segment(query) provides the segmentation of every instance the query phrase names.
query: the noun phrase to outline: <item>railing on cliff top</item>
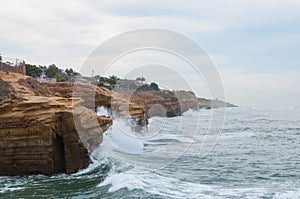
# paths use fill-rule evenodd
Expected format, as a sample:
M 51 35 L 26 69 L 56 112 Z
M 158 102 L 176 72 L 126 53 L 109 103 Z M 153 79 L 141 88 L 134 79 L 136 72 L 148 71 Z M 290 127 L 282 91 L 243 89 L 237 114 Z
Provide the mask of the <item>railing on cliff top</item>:
M 0 70 L 10 72 L 20 73 L 21 74 L 26 75 L 26 68 L 25 61 L 23 60 L 18 59 L 14 58 L 5 57 L 1 56 L 0 63 Z

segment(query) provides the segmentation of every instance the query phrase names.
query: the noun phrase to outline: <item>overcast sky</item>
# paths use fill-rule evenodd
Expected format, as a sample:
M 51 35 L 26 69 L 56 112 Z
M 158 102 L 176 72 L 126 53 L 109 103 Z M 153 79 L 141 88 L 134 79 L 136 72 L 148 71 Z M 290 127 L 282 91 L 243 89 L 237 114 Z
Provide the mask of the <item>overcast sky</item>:
M 223 80 L 227 101 L 243 106 L 300 106 L 300 0 L 254 0 L 250 1 L 230 0 L 220 1 L 215 0 L 203 1 L 199 0 L 191 1 L 133 1 L 125 0 L 121 1 L 71 0 L 58 1 L 34 0 L 12 0 L 8 1 L 0 0 L 1 4 L 0 21 L 0 53 L 5 56 L 23 59 L 28 63 L 45 65 L 54 64 L 63 68 L 72 67 L 79 70 L 86 59 L 100 44 L 117 34 L 139 28 L 152 27 L 172 30 L 182 33 L 196 42 L 203 47 L 214 62 Z M 181 85 L 173 85 L 179 89 Z

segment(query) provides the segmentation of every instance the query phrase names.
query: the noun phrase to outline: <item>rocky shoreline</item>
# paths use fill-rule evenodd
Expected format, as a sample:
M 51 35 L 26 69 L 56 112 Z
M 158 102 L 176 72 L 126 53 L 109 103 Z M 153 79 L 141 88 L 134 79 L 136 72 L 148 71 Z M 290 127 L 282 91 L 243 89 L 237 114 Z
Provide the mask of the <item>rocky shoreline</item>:
M 91 150 L 102 142 L 102 134 L 112 123 L 112 119 L 104 116 L 97 116 L 95 110 L 95 106 L 111 107 L 111 98 L 112 94 L 108 89 L 86 84 L 80 84 L 77 87 L 76 96 L 72 95 L 74 91 L 74 83 L 40 83 L 33 78 L 14 73 L 8 73 L 0 71 L 0 175 L 26 175 L 37 174 L 52 175 L 58 173 L 74 173 L 81 169 L 86 168 L 90 163 L 89 151 Z M 129 115 L 137 119 L 143 119 L 144 113 L 144 109 L 138 105 L 130 104 Z M 94 96 L 88 95 L 92 92 Z M 92 108 L 90 104 L 94 104 Z
M 0 71 L 0 175 L 27 175 L 38 174 L 51 175 L 59 173 L 65 173 L 70 174 L 87 167 L 91 162 L 89 154 L 102 142 L 102 135 L 113 122 L 112 118 L 104 116 L 97 116 L 95 111 L 97 107 L 102 106 L 114 111 L 114 113 L 123 116 L 129 116 L 137 122 L 137 125 L 147 125 L 147 119 L 154 116 L 162 116 L 169 117 L 178 116 L 190 109 L 196 110 L 202 108 L 215 108 L 235 105 L 216 100 L 209 100 L 201 98 L 197 98 L 193 92 L 187 91 L 137 91 L 129 95 L 121 92 L 117 93 L 104 88 L 88 84 L 67 82 L 49 83 L 40 83 L 34 78 L 15 73 L 11 73 Z

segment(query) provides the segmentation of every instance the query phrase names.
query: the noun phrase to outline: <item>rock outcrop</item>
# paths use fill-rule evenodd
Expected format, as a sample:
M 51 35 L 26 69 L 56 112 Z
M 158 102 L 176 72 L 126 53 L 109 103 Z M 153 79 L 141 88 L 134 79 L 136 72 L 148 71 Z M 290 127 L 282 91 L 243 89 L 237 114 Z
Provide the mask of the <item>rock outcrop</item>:
M 158 116 L 163 116 L 172 117 L 181 115 L 184 112 L 190 109 L 198 110 L 198 102 L 196 97 L 194 93 L 186 91 L 178 91 L 174 92 L 170 91 L 136 91 L 131 96 L 130 101 L 136 104 L 140 105 L 144 107 L 147 113 L 147 117 Z
M 63 172 L 68 173 L 72 173 L 76 172 L 80 169 L 85 168 L 90 164 L 89 152 L 93 151 L 102 141 L 102 134 L 112 123 L 112 119 L 104 116 L 100 117 L 96 115 L 95 108 L 101 106 L 112 109 L 119 115 L 126 115 L 138 121 L 138 124 L 143 124 L 145 120 L 145 112 L 144 107 L 125 100 L 121 95 L 115 94 L 114 101 L 118 103 L 112 103 L 112 92 L 105 88 L 99 87 L 89 84 L 66 82 L 68 83 L 40 83 L 36 79 L 15 73 L 0 71 L 0 175 L 17 175 L 40 174 L 50 175 Z
M 140 123 L 147 118 L 144 118 L 145 111 L 144 107 L 134 103 L 127 100 L 123 96 L 118 93 L 114 93 L 104 87 L 98 87 L 91 84 L 86 84 L 78 82 L 49 82 L 39 83 L 36 79 L 28 77 L 19 78 L 18 80 L 13 83 L 10 78 L 6 79 L 5 82 L 14 85 L 16 92 L 12 92 L 12 95 L 16 93 L 27 96 L 61 97 L 66 98 L 79 98 L 83 99 L 81 104 L 86 107 L 91 109 L 95 109 L 100 106 L 103 106 L 110 109 L 114 110 L 116 114 L 123 116 L 129 116 L 139 121 Z M 11 73 L 10 75 L 16 76 L 16 74 Z
M 112 95 L 111 91 L 106 88 L 102 87 L 98 87 L 91 84 L 87 84 L 76 82 L 77 83 L 67 82 L 59 82 L 55 83 L 51 82 L 46 82 L 48 83 L 41 83 L 41 85 L 46 87 L 49 89 L 50 95 L 51 96 L 57 96 L 66 98 L 77 97 L 81 98 L 84 100 L 82 104 L 85 107 L 93 109 L 99 106 L 101 106 L 110 107 Z
M 82 105 L 88 108 L 93 109 L 98 108 L 96 107 L 102 106 L 113 110 L 114 114 L 121 116 L 129 116 L 134 119 L 137 120 L 138 124 L 144 124 L 145 119 L 145 108 L 139 105 L 128 101 L 123 96 L 118 93 L 114 93 L 104 87 L 99 87 L 89 84 L 85 84 L 77 82 L 75 83 L 65 82 L 67 83 L 42 83 L 42 85 L 48 88 L 50 92 L 50 96 L 58 96 L 67 98 L 74 97 L 83 99 Z
M 3 104 L 0 108 L 0 175 L 17 175 L 40 174 L 50 175 L 62 172 L 69 173 L 73 173 L 88 166 L 90 162 L 88 150 L 102 141 L 102 132 L 107 129 L 107 125 L 111 124 L 111 119 L 102 117 L 97 117 L 93 111 L 80 105 L 79 100 L 77 106 L 75 115 L 81 115 L 78 117 L 74 116 L 71 104 L 75 102 L 72 99 L 52 97 L 51 98 L 39 97 L 33 97 L 29 100 L 19 102 L 15 101 Z M 87 142 L 91 136 L 94 143 Z M 91 121 L 98 121 L 96 123 Z
M 45 84 L 41 84 L 34 79 L 29 77 L 14 73 L 7 73 L 0 71 L 0 86 L 1 90 L 0 95 L 0 175 L 17 175 L 40 174 L 50 175 L 63 172 L 68 173 L 74 173 L 80 169 L 85 168 L 90 164 L 89 150 L 90 152 L 102 142 L 102 134 L 112 123 L 112 119 L 105 117 L 100 117 L 96 115 L 94 108 L 84 106 L 88 102 L 81 98 L 77 98 L 69 95 L 73 89 L 71 84 L 59 85 L 55 88 Z M 111 95 L 109 90 L 101 89 L 96 89 L 96 98 L 94 99 L 99 105 L 110 106 L 110 101 Z M 85 84 L 80 87 L 85 90 Z M 82 89 L 81 93 L 85 93 Z
M 190 109 L 193 110 L 206 109 L 228 107 L 236 107 L 236 105 L 226 102 L 219 100 L 211 100 L 203 98 L 197 98 L 193 92 L 180 90 L 181 91 L 167 91 L 137 91 L 133 92 L 130 96 L 130 101 L 143 107 L 146 111 L 147 118 L 154 116 L 163 116 L 170 117 L 179 116 Z

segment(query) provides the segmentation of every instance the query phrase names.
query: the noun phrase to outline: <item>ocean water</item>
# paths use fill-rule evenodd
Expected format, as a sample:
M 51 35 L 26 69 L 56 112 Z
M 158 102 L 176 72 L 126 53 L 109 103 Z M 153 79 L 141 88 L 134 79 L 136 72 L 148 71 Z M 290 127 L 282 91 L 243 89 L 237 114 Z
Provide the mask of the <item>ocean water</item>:
M 211 110 L 189 111 L 180 117 L 168 118 L 152 118 L 147 129 L 139 133 L 135 132 L 127 122 L 118 119 L 114 124 L 105 134 L 103 144 L 91 155 L 95 162 L 87 168 L 72 175 L 61 174 L 50 177 L 41 175 L 22 177 L 0 177 L 0 198 L 300 198 L 300 109 L 295 107 L 285 108 L 241 108 L 227 108 L 223 130 L 211 152 L 205 156 L 201 156 L 201 148 L 211 120 Z

